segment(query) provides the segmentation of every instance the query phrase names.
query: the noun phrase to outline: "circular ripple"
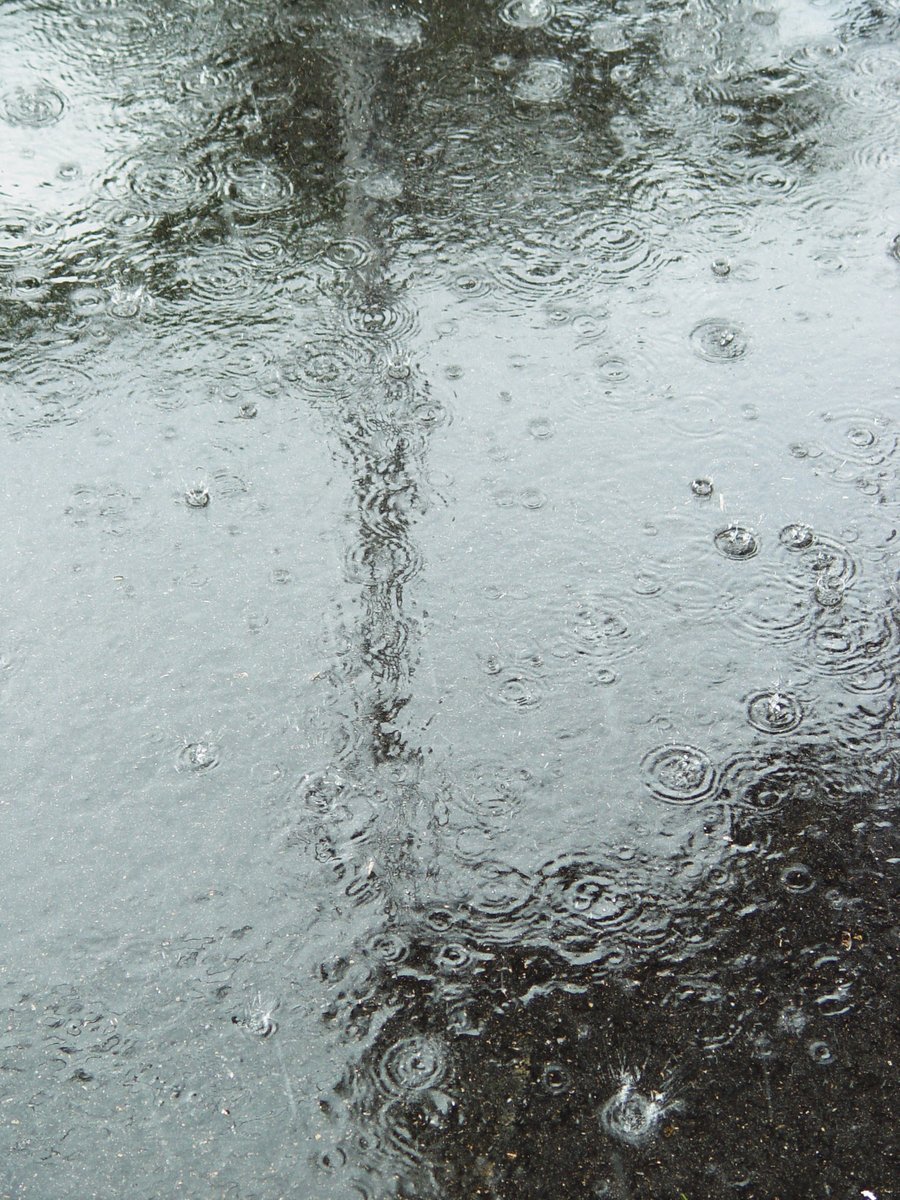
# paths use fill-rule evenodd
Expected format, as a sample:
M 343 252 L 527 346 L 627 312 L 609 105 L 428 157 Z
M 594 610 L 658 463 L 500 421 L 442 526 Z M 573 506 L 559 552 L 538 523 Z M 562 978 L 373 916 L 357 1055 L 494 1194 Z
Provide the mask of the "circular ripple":
M 540 28 L 545 26 L 551 21 L 555 14 L 555 6 L 552 0 L 507 0 L 500 12 L 500 18 L 507 24 L 520 29 Z
M 654 797 L 670 804 L 689 805 L 708 798 L 714 793 L 718 785 L 717 774 L 709 757 L 702 751 L 689 745 L 666 745 L 653 750 L 643 759 L 642 768 L 645 785 Z
M 585 262 L 588 274 L 598 283 L 632 282 L 637 278 L 643 279 L 655 273 L 666 262 L 657 239 L 653 236 L 646 215 L 639 212 L 617 213 L 613 211 L 603 213 L 594 227 L 586 231 L 578 250 L 579 258 Z
M 751 696 L 746 700 L 749 723 L 760 731 L 773 734 L 787 733 L 797 728 L 803 717 L 803 710 L 798 700 L 789 694 L 777 691 L 757 693 Z
M 803 814 L 810 808 L 816 810 L 822 805 L 839 803 L 842 797 L 841 784 L 842 771 L 835 772 L 814 762 L 797 759 L 770 764 L 756 755 L 751 754 L 737 758 L 728 765 L 724 787 L 735 803 L 745 814 L 765 816 L 782 809 L 792 813 L 791 820 L 797 820 L 796 810 Z
M 560 104 L 568 97 L 572 83 L 572 70 L 567 64 L 557 59 L 547 58 L 536 58 L 525 63 L 513 80 L 511 90 L 514 100 L 530 107 L 542 107 Z
M 512 767 L 504 763 L 480 762 L 466 772 L 465 781 L 459 796 L 460 806 L 491 828 L 495 828 L 497 822 L 514 817 L 520 810 L 526 798 L 537 786 L 534 774 L 525 767 Z
M 500 258 L 494 278 L 499 288 L 527 304 L 561 301 L 575 294 L 585 283 L 583 266 L 566 245 L 556 242 L 551 234 L 542 230 L 531 230 L 520 234 L 506 245 Z
M 373 368 L 373 359 L 370 352 L 351 339 L 324 334 L 318 338 L 308 340 L 300 344 L 282 366 L 283 375 L 289 382 L 298 386 L 306 397 L 315 400 L 344 400 L 363 390 Z
M 636 881 L 622 872 L 592 861 L 585 855 L 573 855 L 547 864 L 540 870 L 539 904 L 548 923 L 548 936 L 553 948 L 572 962 L 589 963 L 606 956 L 629 933 L 635 935 L 643 916 L 643 900 Z
M 373 298 L 372 299 L 349 305 L 342 310 L 341 320 L 351 335 L 372 335 L 402 339 L 406 339 L 416 330 L 417 318 L 413 309 L 394 300 L 389 301 Z
M 343 239 L 337 239 L 329 243 L 321 253 L 321 259 L 324 265 L 340 271 L 354 271 L 368 264 L 374 259 L 375 251 L 372 245 L 363 238 L 348 237 Z
M 827 428 L 827 449 L 844 461 L 870 466 L 881 465 L 896 455 L 898 443 L 897 431 L 890 419 L 882 415 L 852 410 L 845 413 L 824 413 L 822 419 Z
M 868 608 L 862 599 L 852 593 L 847 594 L 839 607 L 821 610 L 814 634 L 813 664 L 822 674 L 848 676 L 855 679 L 875 672 L 893 674 L 900 669 L 900 619 L 888 600 L 884 607 Z
M 619 659 L 631 653 L 635 649 L 639 639 L 634 629 L 628 624 L 623 613 L 624 607 L 613 598 L 600 593 L 588 593 L 568 603 L 564 611 L 565 630 L 556 651 L 558 657 L 585 657 L 595 660 Z
M 28 84 L 21 84 L 5 92 L 0 99 L 0 116 L 9 125 L 28 128 L 38 128 L 54 124 L 60 120 L 65 110 L 66 102 L 62 94 L 45 81 L 38 81 Z
M 716 532 L 714 536 L 714 543 L 717 549 L 726 557 L 736 560 L 745 560 L 753 557 L 758 553 L 759 543 L 755 534 L 744 526 L 730 525 Z
M 198 164 L 181 161 L 175 156 L 155 158 L 151 157 L 126 162 L 113 178 L 114 187 L 117 175 L 122 178 L 129 197 L 141 208 L 153 214 L 172 214 L 181 212 L 199 202 L 214 190 L 215 180 L 211 172 Z
M 283 207 L 290 201 L 293 190 L 290 180 L 276 167 L 267 161 L 248 158 L 235 158 L 226 162 L 223 181 L 225 194 L 236 209 L 249 213 L 268 213 Z
M 479 869 L 474 887 L 464 906 L 469 920 L 479 937 L 495 942 L 509 943 L 518 941 L 533 928 L 536 917 L 534 902 L 535 892 L 532 880 L 522 872 L 500 863 L 487 863 Z
M 435 1038 L 422 1035 L 414 1035 L 402 1039 L 390 1047 L 381 1058 L 377 1068 L 377 1080 L 386 1093 L 399 1096 L 436 1087 L 442 1083 L 448 1071 L 448 1064 L 446 1052 L 441 1042 Z
M 748 341 L 740 326 L 732 322 L 719 319 L 709 319 L 700 323 L 692 330 L 690 338 L 693 349 L 700 357 L 710 362 L 728 362 L 736 360 L 744 356 L 748 347 Z
M 533 673 L 517 668 L 501 670 L 489 691 L 491 698 L 502 704 L 519 709 L 529 709 L 538 707 L 543 703 L 544 695 L 543 681 Z

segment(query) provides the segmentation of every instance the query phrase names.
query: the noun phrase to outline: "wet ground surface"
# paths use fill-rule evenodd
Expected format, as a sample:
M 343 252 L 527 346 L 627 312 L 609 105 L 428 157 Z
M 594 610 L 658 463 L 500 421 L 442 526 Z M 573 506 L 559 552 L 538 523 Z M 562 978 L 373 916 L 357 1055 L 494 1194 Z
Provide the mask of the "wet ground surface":
M 900 774 L 896 301 L 900 284 L 900 11 L 895 2 L 620 3 L 555 0 L 280 3 L 7 0 L 0 10 L 0 430 L 6 606 L 0 653 L 3 883 L 0 937 L 0 1196 L 5 1200 L 528 1198 L 892 1197 L 896 1164 L 895 823 Z

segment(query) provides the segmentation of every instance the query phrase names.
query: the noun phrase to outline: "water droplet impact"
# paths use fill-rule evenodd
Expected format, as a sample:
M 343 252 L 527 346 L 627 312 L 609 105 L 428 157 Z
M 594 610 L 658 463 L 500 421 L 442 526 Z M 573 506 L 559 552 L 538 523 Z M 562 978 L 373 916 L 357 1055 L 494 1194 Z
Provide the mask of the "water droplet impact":
M 437 1039 L 423 1035 L 413 1035 L 397 1042 L 387 1050 L 378 1066 L 378 1079 L 385 1091 L 398 1096 L 440 1086 L 447 1073 L 448 1064 L 443 1046 Z
M 43 80 L 30 84 L 21 84 L 6 92 L 0 99 L 0 114 L 6 123 L 13 126 L 32 128 L 39 128 L 53 124 L 60 120 L 65 109 L 65 99 L 57 90 Z
M 719 319 L 709 319 L 698 324 L 693 330 L 690 336 L 693 348 L 700 357 L 711 362 L 729 362 L 743 357 L 748 347 L 748 340 L 740 327 L 734 323 Z
M 196 508 L 203 508 L 209 505 L 210 499 L 210 495 L 208 489 L 205 485 L 197 485 L 188 489 L 185 493 L 185 502 L 188 506 Z
M 252 400 L 241 404 L 236 415 L 241 419 L 247 420 L 255 418 L 259 412 L 257 406 Z
M 731 271 L 731 263 L 726 259 L 715 259 L 711 265 L 711 269 L 714 274 L 721 278 L 727 277 Z
M 664 1111 L 662 1100 L 654 1095 L 646 1096 L 635 1089 L 635 1081 L 631 1075 L 625 1074 L 620 1088 L 604 1105 L 600 1114 L 601 1123 L 606 1132 L 618 1140 L 637 1146 L 645 1144 L 653 1138 L 660 1124 Z
M 215 743 L 199 741 L 194 743 L 189 743 L 183 746 L 179 753 L 176 769 L 197 772 L 204 771 L 217 766 L 219 762 L 219 748 Z
M 748 718 L 751 724 L 760 731 L 774 734 L 790 732 L 800 724 L 803 716 L 802 707 L 796 698 L 788 694 L 776 691 L 756 694 L 750 697 L 747 703 Z
M 809 525 L 798 523 L 793 523 L 784 527 L 779 534 L 779 542 L 786 548 L 793 551 L 800 551 L 808 549 L 813 543 L 815 534 Z
M 759 545 L 757 538 L 749 529 L 741 526 L 732 525 L 718 531 L 714 537 L 714 544 L 719 551 L 727 557 L 736 560 L 744 560 L 753 557 L 758 553 Z
M 690 485 L 692 493 L 697 497 L 708 498 L 712 496 L 714 489 L 713 483 L 710 479 L 704 478 L 697 478 L 692 481 Z
M 717 775 L 710 759 L 704 752 L 689 745 L 666 745 L 653 750 L 643 760 L 642 768 L 646 787 L 657 799 L 674 804 L 693 804 L 712 795 L 718 785 Z
M 512 87 L 512 94 L 517 101 L 530 106 L 548 106 L 560 103 L 567 97 L 571 87 L 572 73 L 568 65 L 557 59 L 532 59 L 523 66 L 515 78 Z
M 509 0 L 500 11 L 500 17 L 506 23 L 519 29 L 538 28 L 545 26 L 555 16 L 555 7 L 552 0 Z

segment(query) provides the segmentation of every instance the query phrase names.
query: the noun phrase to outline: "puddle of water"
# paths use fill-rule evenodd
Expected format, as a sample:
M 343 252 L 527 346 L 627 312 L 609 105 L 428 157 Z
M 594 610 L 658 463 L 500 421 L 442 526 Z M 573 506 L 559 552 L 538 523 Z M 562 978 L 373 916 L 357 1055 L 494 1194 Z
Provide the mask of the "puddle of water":
M 6 768 L 0 1146 L 2 1198 L 184 1194 L 200 1199 L 752 1195 L 888 1195 L 889 968 L 896 931 L 888 897 L 898 779 L 897 422 L 891 303 L 898 287 L 896 11 L 835 4 L 661 7 L 514 0 L 492 4 L 75 3 L 64 8 L 22 0 L 0 14 L 11 66 L 0 87 L 0 417 L 7 519 L 0 534 L 10 600 L 0 658 Z

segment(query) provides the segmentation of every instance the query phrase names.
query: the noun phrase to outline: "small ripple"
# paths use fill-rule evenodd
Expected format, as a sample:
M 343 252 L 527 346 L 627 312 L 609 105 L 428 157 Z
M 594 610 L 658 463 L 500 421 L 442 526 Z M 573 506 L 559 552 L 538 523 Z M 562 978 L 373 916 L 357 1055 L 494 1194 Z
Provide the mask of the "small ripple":
M 115 199 L 120 196 L 142 210 L 157 215 L 180 213 L 197 205 L 214 193 L 216 185 L 215 177 L 211 170 L 199 161 L 184 160 L 173 154 L 160 154 L 127 159 L 116 167 L 107 178 L 105 186 Z
M 746 699 L 748 719 L 751 725 L 762 732 L 777 734 L 790 732 L 798 727 L 803 718 L 803 709 L 796 697 L 777 690 L 776 691 L 756 693 Z
M 815 761 L 805 761 L 798 756 L 773 763 L 761 762 L 757 754 L 738 755 L 724 771 L 724 786 L 735 806 L 747 814 L 764 816 L 782 810 L 790 813 L 792 821 L 801 819 L 798 813 L 803 814 L 810 810 L 814 813 L 822 806 L 841 802 L 842 794 L 840 775 Z
M 97 388 L 89 373 L 73 363 L 30 361 L 26 359 L 8 379 L 0 381 L 0 422 L 14 439 L 57 426 L 75 424 L 92 411 L 97 398 Z M 30 346 L 28 350 L 37 351 L 38 346 Z
M 614 210 L 606 210 L 594 226 L 584 230 L 578 248 L 578 257 L 582 261 L 587 279 L 600 283 L 642 282 L 652 277 L 667 261 L 659 239 L 655 237 L 648 216 L 637 211 L 619 213 Z
M 352 544 L 345 553 L 345 578 L 349 582 L 371 587 L 386 583 L 397 584 L 408 583 L 422 572 L 423 558 L 420 548 L 407 537 L 380 538 Z M 405 637 L 408 630 L 401 623 L 397 625 L 397 632 Z
M 225 162 L 222 183 L 224 193 L 237 210 L 251 214 L 271 213 L 284 207 L 290 202 L 294 189 L 287 176 L 275 166 L 267 161 L 244 157 L 233 157 Z
M 780 874 L 780 881 L 785 890 L 794 894 L 803 894 L 812 890 L 815 886 L 815 879 L 809 868 L 803 864 L 790 864 L 783 869 Z
M 344 272 L 353 272 L 372 262 L 375 256 L 375 251 L 371 243 L 360 237 L 350 237 L 341 239 L 336 239 L 328 243 L 322 251 L 320 256 L 322 264 L 334 270 Z
M 568 98 L 572 84 L 572 69 L 565 63 L 555 58 L 536 58 L 527 61 L 514 76 L 511 86 L 511 93 L 515 101 L 529 108 L 543 108 L 562 104 Z
M 664 802 L 676 805 L 691 805 L 707 799 L 716 792 L 719 782 L 717 773 L 709 757 L 703 751 L 689 745 L 667 745 L 656 748 L 647 754 L 642 763 L 642 771 L 645 785 L 654 797 Z
M 530 230 L 521 234 L 504 247 L 492 276 L 498 288 L 525 304 L 561 302 L 576 295 L 585 284 L 585 272 L 583 266 L 565 245 L 555 243 L 548 231 Z
M 742 329 L 736 323 L 721 319 L 707 319 L 695 326 L 690 335 L 691 344 L 696 354 L 707 361 L 720 363 L 738 360 L 746 354 L 748 347 L 748 340 Z
M 409 946 L 405 939 L 398 934 L 391 932 L 381 932 L 372 937 L 366 944 L 364 951 L 366 955 L 390 967 L 396 966 L 405 961 L 409 954 Z

